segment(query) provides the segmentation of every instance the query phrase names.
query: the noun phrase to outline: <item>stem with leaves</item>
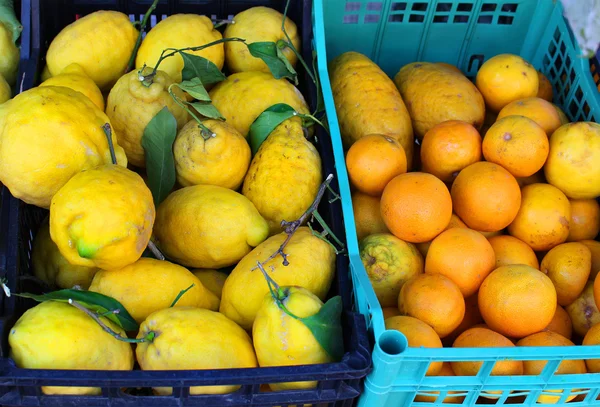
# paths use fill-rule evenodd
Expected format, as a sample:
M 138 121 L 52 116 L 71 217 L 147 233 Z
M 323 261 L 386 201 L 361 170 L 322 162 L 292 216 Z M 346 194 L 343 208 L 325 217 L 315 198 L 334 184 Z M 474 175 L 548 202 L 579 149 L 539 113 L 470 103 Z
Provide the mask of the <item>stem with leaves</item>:
M 216 134 L 205 125 L 203 124 L 201 119 L 189 108 L 186 102 L 181 100 L 172 90 L 172 86 L 177 86 L 177 84 L 173 84 L 168 87 L 168 92 L 175 102 L 182 108 L 188 112 L 188 114 L 194 118 L 198 124 L 201 130 L 201 135 L 204 139 L 206 141 L 213 137 L 216 137 Z
M 148 20 L 153 12 L 156 8 L 160 0 L 154 0 L 152 4 L 146 12 L 140 25 L 140 31 L 126 69 L 126 72 L 130 72 L 133 68 L 135 63 L 136 56 L 142 41 L 142 37 L 145 30 L 147 26 Z
M 285 29 L 285 24 L 287 16 L 289 5 L 291 1 L 287 0 L 283 16 L 281 28 L 287 40 L 283 44 L 291 49 L 297 57 L 298 59 L 304 67 L 307 73 L 310 77 L 315 85 L 317 81 L 315 76 L 293 44 L 291 39 Z M 281 40 L 277 44 L 278 47 Z

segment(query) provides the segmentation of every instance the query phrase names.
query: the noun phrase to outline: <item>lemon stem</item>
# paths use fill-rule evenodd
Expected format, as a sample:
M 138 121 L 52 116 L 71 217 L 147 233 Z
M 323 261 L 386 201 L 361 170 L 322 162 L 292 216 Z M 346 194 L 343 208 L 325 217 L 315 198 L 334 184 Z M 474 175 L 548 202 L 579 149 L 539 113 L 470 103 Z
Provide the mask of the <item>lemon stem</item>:
M 170 308 L 174 307 L 184 294 L 188 292 L 189 290 L 195 286 L 195 284 L 191 284 L 190 286 L 185 289 L 180 291 L 170 306 Z
M 81 311 L 85 313 L 89 316 L 96 322 L 100 325 L 103 330 L 118 340 L 129 343 L 139 343 L 148 342 L 152 340 L 148 336 L 143 338 L 137 339 L 133 339 L 121 336 L 121 335 L 113 330 L 101 320 L 99 315 L 96 313 L 91 311 L 73 299 L 69 299 L 68 303 Z
M 172 86 L 177 86 L 177 84 L 173 84 L 168 87 L 168 92 L 177 104 L 185 110 L 196 120 L 201 130 L 201 135 L 206 142 L 211 138 L 216 136 L 216 134 L 212 132 L 209 128 L 204 125 L 199 117 L 195 114 L 191 110 L 184 101 L 181 100 L 178 96 L 174 94 L 172 90 Z
M 112 163 L 116 165 L 117 161 L 113 143 L 112 140 L 112 133 L 111 128 L 109 123 L 105 123 L 102 127 L 107 138 L 109 148 L 111 156 Z
M 291 39 L 285 29 L 285 23 L 290 2 L 290 0 L 287 0 L 284 12 L 282 21 L 281 28 L 288 42 L 284 42 L 286 46 L 290 48 L 304 67 L 307 73 L 315 85 L 317 82 L 315 76 L 293 44 Z
M 226 20 L 222 20 L 217 22 L 216 21 L 213 27 L 215 29 L 219 28 L 224 25 L 229 24 L 233 24 L 234 22 L 234 20 L 232 18 L 231 20 L 227 19 Z
M 149 240 L 147 247 L 148 247 L 157 260 L 165 261 L 165 256 L 151 240 Z
M 136 57 L 140 46 L 142 41 L 142 37 L 147 25 L 148 20 L 153 12 L 156 8 L 158 4 L 159 0 L 154 0 L 152 4 L 146 12 L 140 25 L 140 31 L 126 69 L 126 73 L 132 70 L 134 66 Z

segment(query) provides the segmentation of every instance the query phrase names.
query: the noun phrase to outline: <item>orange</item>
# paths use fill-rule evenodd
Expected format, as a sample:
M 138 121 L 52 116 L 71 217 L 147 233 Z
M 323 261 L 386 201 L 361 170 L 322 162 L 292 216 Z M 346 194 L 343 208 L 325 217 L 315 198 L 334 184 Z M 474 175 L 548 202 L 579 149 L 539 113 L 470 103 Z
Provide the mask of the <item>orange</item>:
M 457 227 L 460 228 L 468 228 L 464 222 L 462 222 L 458 216 L 452 213 L 450 222 L 444 230 L 446 230 Z M 431 244 L 431 241 L 427 242 L 421 243 L 416 244 L 416 246 L 419 251 L 424 257 L 426 256 L 428 251 Z
M 401 314 L 415 317 L 431 326 L 440 338 L 444 338 L 460 325 L 465 313 L 465 302 L 461 292 L 454 282 L 445 276 L 438 274 L 419 274 L 404 283 L 398 298 L 398 308 Z
M 388 318 L 396 316 L 399 316 L 400 314 L 399 310 L 395 307 L 384 307 L 383 309 L 382 307 L 383 317 L 385 321 Z
M 555 332 L 559 334 L 568 339 L 572 338 L 572 331 L 573 331 L 571 319 L 569 315 L 566 311 L 562 306 L 558 305 L 552 320 L 542 331 L 550 331 Z
M 500 236 L 495 236 L 488 239 L 495 253 L 496 260 L 495 267 L 499 267 L 514 264 L 523 264 L 528 265 L 536 269 L 539 269 L 539 264 L 535 252 L 525 243 L 514 237 L 506 235 L 502 235 Z
M 569 234 L 567 240 L 568 241 L 592 240 L 597 236 L 600 231 L 600 206 L 597 200 L 593 199 L 570 199 L 571 215 L 569 225 Z
M 576 346 L 572 341 L 555 332 L 547 331 L 533 334 L 522 339 L 517 342 L 517 346 Z M 563 360 L 559 365 L 554 374 L 556 375 L 571 374 L 584 374 L 588 372 L 584 361 L 580 359 L 578 360 Z M 524 370 L 524 375 L 540 375 L 548 362 L 547 360 L 529 360 L 523 362 Z M 537 400 L 538 403 L 547 403 L 556 404 L 561 397 L 563 390 L 556 390 L 546 389 L 545 392 L 558 393 L 556 396 L 545 394 L 540 395 Z M 577 395 L 569 395 L 565 401 L 567 402 L 575 398 Z
M 600 343 L 600 324 L 597 324 L 592 327 L 588 331 L 583 339 L 582 345 L 586 346 L 599 345 Z M 589 359 L 585 361 L 587 368 L 590 373 L 600 373 L 600 359 Z
M 483 323 L 483 319 L 481 316 L 478 305 L 478 298 L 477 293 L 465 298 L 465 314 L 460 324 L 454 331 L 444 338 L 444 343 L 451 345 L 458 336 L 468 329 Z
M 501 110 L 498 115 L 498 120 L 506 117 L 515 115 L 527 117 L 532 120 L 545 131 L 548 137 L 563 124 L 558 112 L 552 103 L 536 96 L 530 98 L 520 99 L 510 103 Z
M 585 336 L 589 329 L 600 322 L 600 312 L 596 304 L 594 297 L 594 282 L 589 280 L 583 291 L 575 301 L 567 306 L 565 308 L 571 319 L 574 332 L 581 337 Z
M 548 138 L 543 129 L 532 120 L 523 116 L 508 116 L 500 119 L 489 128 L 482 145 L 483 154 L 486 160 L 500 165 L 506 169 L 515 177 L 527 177 L 533 175 L 543 167 L 549 152 L 549 145 Z
M 481 149 L 481 137 L 476 129 L 471 124 L 461 121 L 455 120 L 451 120 L 437 124 L 426 133 L 422 141 L 421 150 L 421 155 L 422 171 L 434 175 L 445 182 L 452 182 L 461 170 L 471 164 L 480 161 L 482 156 Z
M 386 187 L 381 198 L 381 212 L 383 220 L 390 231 L 400 239 L 413 243 L 419 243 L 431 240 L 445 229 L 449 222 L 452 214 L 452 201 L 449 191 L 442 181 L 430 174 L 416 172 L 398 175 Z
M 558 245 L 551 249 L 544 257 L 542 261 L 540 270 L 547 275 L 552 281 L 556 290 L 558 304 L 564 306 L 571 304 L 582 292 L 588 280 L 591 268 L 591 252 L 585 245 L 575 242 L 571 242 Z
M 489 129 L 495 122 L 497 118 L 498 114 L 497 112 L 494 112 L 488 109 L 486 109 L 485 115 L 484 122 L 480 130 L 480 135 L 485 138 L 485 135 Z
M 600 271 L 600 242 L 593 240 L 582 240 L 580 242 L 590 249 L 592 258 L 591 264 L 591 270 L 589 279 L 594 280 Z
M 454 348 L 501 347 L 514 347 L 513 342 L 501 334 L 489 329 L 482 327 L 474 327 L 467 330 L 457 337 L 453 345 Z M 523 362 L 518 360 L 497 361 L 492 370 L 491 375 L 497 376 L 510 375 L 523 375 Z M 451 362 L 452 368 L 454 372 L 457 376 L 476 376 L 483 363 L 470 361 L 471 362 Z
M 539 81 L 537 72 L 534 67 L 518 55 L 508 54 L 500 54 L 491 58 L 484 63 L 479 70 L 476 76 L 476 85 L 483 96 L 487 107 L 494 111 L 498 112 L 505 106 L 511 102 L 519 99 L 537 96 Z
M 544 251 L 566 241 L 569 231 L 569 221 L 571 214 L 570 204 L 566 196 L 557 188 L 547 184 L 539 184 L 526 185 L 522 190 L 521 204 L 517 215 L 514 220 L 508 227 L 509 234 L 525 242 L 536 251 Z
M 489 240 L 490 238 L 503 235 L 504 231 L 505 230 L 501 230 L 497 231 L 489 232 L 477 231 Z
M 354 191 L 352 194 L 352 203 L 358 241 L 372 234 L 389 232 L 381 216 L 380 209 L 380 201 L 379 197 L 375 197 L 362 193 L 359 191 Z
M 438 396 L 441 393 L 438 391 L 424 391 L 421 393 L 431 394 L 429 395 L 416 395 L 414 401 L 419 402 L 423 402 L 432 403 L 436 401 Z M 443 362 L 441 370 L 434 376 L 455 376 L 454 372 L 449 362 Z M 446 396 L 443 401 L 443 403 L 455 404 L 459 404 L 463 402 L 465 396 Z M 462 393 L 456 391 L 449 391 L 447 395 L 451 394 Z
M 395 139 L 391 137 L 377 134 L 372 134 L 361 138 L 354 143 L 347 152 L 346 159 L 346 163 L 350 181 L 352 185 L 362 192 L 374 196 L 380 196 L 388 182 L 394 177 L 407 171 L 407 161 L 405 151 L 399 142 Z
M 546 182 L 543 170 L 541 170 L 530 176 L 526 177 L 517 177 L 516 179 L 518 183 L 521 188 L 528 185 L 536 183 L 544 183 Z
M 550 150 L 547 161 L 544 167 L 545 175 L 548 182 L 561 190 L 568 197 L 574 199 L 591 199 L 600 196 L 600 142 L 600 124 L 589 122 L 579 122 L 566 124 L 557 129 L 550 137 Z
M 570 120 L 561 108 L 555 104 L 553 104 L 553 105 L 556 110 L 563 125 L 571 122 L 570 121 Z
M 600 305 L 600 278 L 596 277 L 594 280 L 593 291 L 593 295 L 596 306 L 599 308 L 598 305 Z
M 464 297 L 474 294 L 488 274 L 492 271 L 495 265 L 495 255 L 492 246 L 484 236 L 474 230 L 461 228 L 454 228 L 443 232 L 433 240 L 426 257 L 425 264 L 425 273 L 432 274 L 442 274 L 449 278 L 458 286 Z
M 386 329 L 393 329 L 399 331 L 405 335 L 407 339 L 409 347 L 442 348 L 442 344 L 440 338 L 430 326 L 416 318 L 408 316 L 395 316 L 385 320 L 385 325 Z M 442 367 L 442 362 L 432 362 L 429 366 L 426 375 L 437 375 L 440 371 Z
M 509 337 L 520 338 L 541 331 L 552 321 L 557 305 L 557 294 L 550 278 L 538 270 L 526 265 L 510 265 L 497 268 L 483 281 L 478 294 L 478 301 L 481 314 L 486 324 L 493 330 Z
M 442 66 L 462 75 L 463 75 L 462 71 L 459 68 L 452 64 L 448 63 L 441 62 L 437 62 L 436 64 Z
M 521 201 L 521 193 L 517 181 L 507 170 L 496 164 L 488 162 L 478 162 L 471 165 L 462 170 L 454 182 L 451 189 L 452 202 L 455 212 L 470 228 L 484 232 L 490 232 L 502 230 L 512 222 L 517 214 Z
M 549 102 L 552 102 L 553 96 L 553 90 L 552 85 L 546 76 L 542 72 L 538 71 L 538 88 L 537 97 L 541 98 Z

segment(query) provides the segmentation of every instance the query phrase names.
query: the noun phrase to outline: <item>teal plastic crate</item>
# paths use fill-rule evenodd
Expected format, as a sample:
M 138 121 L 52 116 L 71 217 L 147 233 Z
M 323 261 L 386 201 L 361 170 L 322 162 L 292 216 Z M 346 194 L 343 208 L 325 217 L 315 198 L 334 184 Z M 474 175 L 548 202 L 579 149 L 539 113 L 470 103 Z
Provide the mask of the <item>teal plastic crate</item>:
M 336 165 L 342 198 L 351 269 L 357 306 L 366 319 L 375 344 L 373 354 L 374 369 L 365 382 L 364 392 L 359 401 L 359 406 L 377 407 L 428 406 L 440 405 L 450 391 L 459 393 L 451 396 L 465 396 L 462 405 L 484 404 L 507 405 L 536 405 L 539 395 L 558 395 L 548 390 L 562 390 L 555 405 L 567 405 L 567 398 L 577 395 L 568 405 L 600 405 L 600 374 L 554 375 L 555 371 L 562 360 L 600 358 L 600 346 L 436 349 L 408 348 L 406 338 L 399 332 L 385 329 L 382 312 L 359 256 L 348 180 L 336 111 L 328 78 L 327 62 L 344 52 L 356 51 L 367 55 L 392 78 L 404 64 L 417 61 L 444 62 L 456 65 L 469 77 L 473 78 L 484 61 L 499 53 L 514 53 L 522 56 L 548 77 L 554 87 L 554 102 L 563 108 L 572 121 L 600 121 L 600 95 L 598 91 L 598 59 L 592 66 L 595 76 L 590 73 L 590 60 L 580 57 L 580 50 L 564 17 L 561 4 L 556 0 L 315 0 L 313 19 L 319 70 L 333 143 Z M 471 377 L 426 377 L 425 372 L 433 361 L 484 361 L 478 375 Z M 541 375 L 536 376 L 490 376 L 496 360 L 549 360 Z M 439 392 L 435 401 L 430 403 L 414 401 L 416 395 L 431 395 L 432 390 Z

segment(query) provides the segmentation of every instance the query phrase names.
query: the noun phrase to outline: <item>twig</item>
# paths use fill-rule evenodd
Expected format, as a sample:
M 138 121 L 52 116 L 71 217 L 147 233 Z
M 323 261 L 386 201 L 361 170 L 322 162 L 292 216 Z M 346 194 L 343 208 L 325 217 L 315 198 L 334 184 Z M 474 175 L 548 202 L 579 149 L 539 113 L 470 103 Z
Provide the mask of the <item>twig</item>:
M 140 46 L 142 41 L 142 36 L 144 32 L 147 25 L 148 20 L 153 12 L 156 8 L 158 4 L 159 0 L 154 0 L 154 1 L 145 14 L 140 26 L 140 31 L 126 69 L 126 73 L 132 70 L 135 63 L 135 59 Z
M 285 24 L 288 10 L 290 2 L 291 1 L 287 0 L 283 16 L 281 28 L 287 40 L 287 44 L 284 44 L 292 50 L 299 60 L 304 67 L 307 73 L 310 77 L 312 81 L 316 84 L 316 79 L 315 75 L 311 71 L 306 63 L 300 54 L 294 46 L 285 28 Z
M 113 143 L 112 140 L 112 135 L 111 128 L 109 123 L 105 123 L 102 127 L 107 138 L 109 148 L 111 156 L 112 163 L 116 165 L 117 161 Z
M 149 240 L 147 247 L 148 247 L 155 257 L 157 259 L 163 261 L 161 260 L 165 260 L 165 256 L 164 255 L 152 241 L 153 240 Z
M 71 305 L 85 313 L 93 319 L 100 325 L 103 330 L 118 340 L 129 343 L 141 343 L 149 341 L 147 338 L 136 339 L 132 339 L 122 336 L 118 333 L 114 331 L 107 325 L 103 322 L 97 314 L 91 311 L 76 301 L 69 299 L 68 302 Z
M 262 263 L 266 263 L 280 255 L 283 259 L 283 265 L 286 266 L 290 264 L 284 251 L 285 248 L 298 228 L 308 219 L 317 208 L 323 196 L 325 191 L 333 178 L 333 174 L 329 174 L 325 180 L 321 185 L 318 191 L 316 198 L 310 206 L 297 220 L 290 222 L 284 220 L 281 222 L 281 226 L 287 235 L 287 237 L 276 252 L 264 261 Z M 251 270 L 254 270 L 260 267 L 255 267 Z
M 260 262 L 257 262 L 257 267 L 263 274 L 267 282 L 270 293 L 272 297 L 275 301 L 278 307 L 282 310 L 289 316 L 295 319 L 300 319 L 289 310 L 288 310 L 283 301 L 286 297 L 286 294 L 275 281 L 272 277 L 270 277 Z M 275 292 L 273 289 L 274 286 Z
M 170 308 L 174 307 L 184 294 L 188 292 L 189 290 L 195 286 L 195 284 L 191 284 L 190 286 L 185 289 L 180 291 L 170 306 Z
M 192 111 L 188 106 L 188 102 L 180 99 L 176 94 L 171 90 L 172 86 L 177 86 L 181 89 L 178 84 L 173 84 L 168 87 L 168 92 L 176 103 L 182 108 L 188 112 L 188 114 L 194 118 L 198 124 L 201 130 L 201 136 L 207 141 L 211 138 L 216 137 L 216 133 L 215 133 L 202 123 L 201 119 L 195 114 Z
M 226 19 L 227 20 L 223 20 L 215 22 L 213 28 L 216 29 L 224 25 L 229 24 L 235 24 L 235 22 L 232 18 L 232 20 Z

